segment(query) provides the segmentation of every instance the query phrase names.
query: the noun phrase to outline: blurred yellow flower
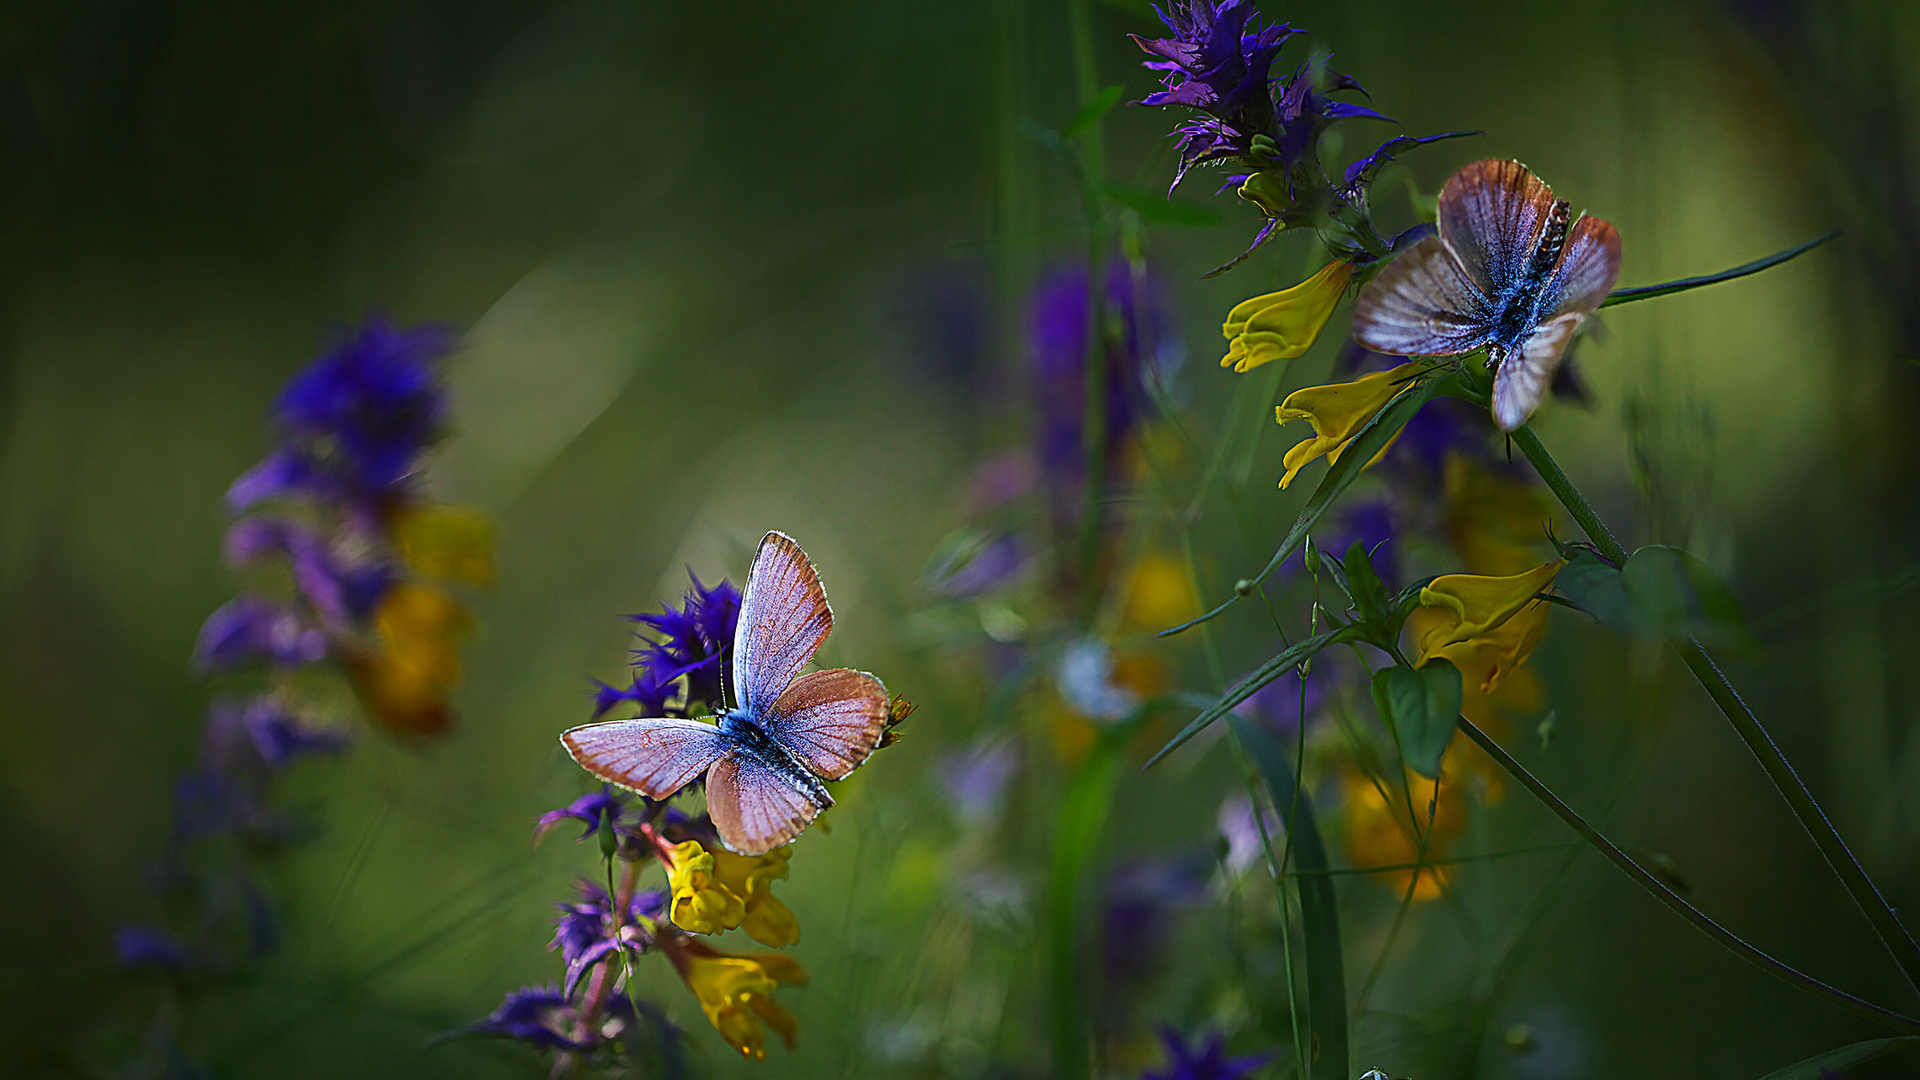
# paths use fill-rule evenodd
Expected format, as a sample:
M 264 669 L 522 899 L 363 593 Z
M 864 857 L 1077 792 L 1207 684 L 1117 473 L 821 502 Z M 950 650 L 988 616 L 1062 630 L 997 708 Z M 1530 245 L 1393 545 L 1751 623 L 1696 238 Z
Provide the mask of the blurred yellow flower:
M 399 734 L 426 735 L 443 733 L 452 721 L 446 701 L 461 672 L 456 646 L 471 628 L 471 618 L 457 599 L 442 590 L 409 581 L 392 585 L 381 600 L 374 619 L 374 648 L 347 657 L 347 667 L 363 703 L 374 720 Z
M 739 897 L 744 909 L 744 916 L 737 924 L 759 943 L 775 948 L 796 944 L 800 941 L 800 931 L 794 913 L 772 893 L 772 882 L 788 876 L 791 845 L 785 845 L 758 857 L 740 856 L 722 849 L 711 851 L 716 879 L 719 885 Z
M 1491 694 L 1499 685 L 1501 678 L 1525 662 L 1544 630 L 1550 604 L 1534 597 L 1551 585 L 1565 561 L 1556 559 L 1525 573 L 1502 577 L 1449 575 L 1437 578 L 1421 591 L 1421 605 L 1435 614 L 1423 615 L 1417 624 L 1410 618 L 1408 627 L 1415 627 L 1416 667 L 1435 657 L 1444 657 L 1461 670 L 1466 686 L 1477 685 L 1482 693 Z
M 1151 551 L 1138 561 L 1128 585 L 1121 622 L 1124 629 L 1156 632 L 1184 621 L 1199 613 L 1198 598 L 1192 586 L 1184 560 L 1164 551 Z
M 739 926 L 745 915 L 744 904 L 738 895 L 717 880 L 715 856 L 695 839 L 672 846 L 668 877 L 671 894 L 670 918 L 675 925 L 694 933 L 713 934 Z
M 1278 486 L 1285 489 L 1301 468 L 1323 455 L 1336 462 L 1347 444 L 1402 388 L 1410 378 L 1427 367 L 1422 363 L 1410 362 L 1386 371 L 1373 373 L 1350 382 L 1305 388 L 1290 394 L 1276 410 L 1277 423 L 1284 424 L 1296 420 L 1308 420 L 1316 435 L 1291 448 L 1283 458 L 1286 471 Z
M 807 976 L 798 963 L 782 955 L 765 953 L 741 955 L 722 954 L 697 942 L 685 941 L 669 951 L 682 978 L 695 995 L 710 1022 L 725 1041 L 744 1056 L 765 1061 L 763 1025 L 774 1032 L 790 1050 L 796 1045 L 798 1027 L 795 1017 L 771 997 L 780 985 L 803 985 Z
M 1285 290 L 1248 299 L 1232 308 L 1222 328 L 1231 345 L 1221 364 L 1242 373 L 1272 361 L 1300 357 L 1313 345 L 1341 298 L 1352 273 L 1352 265 L 1336 260 L 1302 283 Z
M 1463 454 L 1452 454 L 1444 466 L 1444 530 L 1470 573 L 1495 575 L 1515 574 L 1535 565 L 1547 544 L 1548 527 L 1555 517 L 1550 500 L 1538 486 L 1501 474 Z
M 493 521 L 479 511 L 464 507 L 438 504 L 406 505 L 390 515 L 389 522 L 402 561 L 413 571 L 426 577 L 481 586 L 491 585 L 495 577 Z
M 1341 777 L 1348 855 L 1356 867 L 1403 866 L 1421 861 L 1420 844 L 1407 815 L 1406 795 L 1391 790 L 1392 799 L 1357 769 L 1348 769 Z M 1431 803 L 1433 828 L 1426 848 L 1426 859 L 1441 858 L 1446 845 L 1465 828 L 1467 804 L 1457 785 L 1449 780 L 1428 780 L 1408 770 L 1406 778 L 1421 830 L 1426 831 Z M 1397 895 L 1405 895 L 1411 884 L 1413 902 L 1426 902 L 1441 896 L 1449 880 L 1446 866 L 1420 867 L 1416 884 L 1414 868 L 1385 871 L 1375 876 L 1389 884 Z

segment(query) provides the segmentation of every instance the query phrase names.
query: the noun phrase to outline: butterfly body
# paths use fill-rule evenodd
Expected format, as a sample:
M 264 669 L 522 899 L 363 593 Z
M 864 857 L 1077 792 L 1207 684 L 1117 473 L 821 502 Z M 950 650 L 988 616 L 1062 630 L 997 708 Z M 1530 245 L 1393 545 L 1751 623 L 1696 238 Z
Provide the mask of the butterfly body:
M 832 614 L 812 563 L 792 539 L 774 531 L 762 540 L 743 592 L 731 664 L 736 704 L 711 723 L 682 718 L 646 718 L 590 724 L 563 732 L 562 743 L 581 766 L 600 779 L 661 800 L 704 776 L 709 814 L 723 844 L 735 853 L 758 856 L 793 839 L 822 811 L 835 803 L 822 782 L 842 779 L 869 757 L 884 732 L 889 700 L 884 684 L 870 674 L 840 667 L 800 675 L 831 631 Z
M 1577 328 L 1596 311 L 1617 278 L 1620 255 L 1618 232 L 1607 222 L 1585 215 L 1574 221 L 1568 204 L 1518 162 L 1489 159 L 1468 165 L 1447 182 L 1439 197 L 1438 234 L 1423 239 L 1394 259 L 1362 291 L 1355 307 L 1354 337 L 1364 347 L 1391 355 L 1425 356 L 1458 355 L 1486 348 L 1489 363 L 1497 367 L 1493 398 L 1494 417 L 1504 430 L 1515 430 L 1537 407 Z

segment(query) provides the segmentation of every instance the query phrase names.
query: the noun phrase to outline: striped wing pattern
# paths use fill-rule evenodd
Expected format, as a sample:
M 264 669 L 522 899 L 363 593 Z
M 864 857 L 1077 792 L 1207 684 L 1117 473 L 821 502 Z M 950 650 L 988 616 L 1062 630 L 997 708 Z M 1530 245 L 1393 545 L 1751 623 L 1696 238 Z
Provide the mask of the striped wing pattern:
M 840 780 L 850 773 L 870 755 L 883 733 L 889 701 L 885 686 L 871 674 L 843 668 L 810 673 L 794 681 L 776 700 L 767 727 L 778 741 L 812 771 L 826 780 Z
M 707 779 L 707 811 L 724 845 L 735 854 L 759 856 L 796 838 L 821 810 L 805 793 L 771 766 L 731 752 L 714 763 Z
M 562 743 L 576 762 L 597 778 L 654 798 L 666 798 L 702 774 L 721 757 L 726 747 L 718 729 L 713 725 L 687 719 L 657 718 L 605 722 L 576 727 L 562 734 Z
M 747 578 L 734 645 L 734 674 L 737 705 L 755 717 L 764 716 L 800 669 L 812 659 L 832 629 L 832 614 L 815 568 L 796 542 L 779 532 L 769 532 L 761 543 Z

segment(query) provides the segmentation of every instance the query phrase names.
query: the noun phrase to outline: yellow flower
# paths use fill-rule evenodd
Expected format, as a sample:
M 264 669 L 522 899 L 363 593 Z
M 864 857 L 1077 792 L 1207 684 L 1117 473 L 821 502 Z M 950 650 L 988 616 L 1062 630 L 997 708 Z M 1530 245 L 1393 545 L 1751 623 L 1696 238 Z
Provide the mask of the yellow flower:
M 1417 644 L 1416 667 L 1435 657 L 1444 657 L 1461 670 L 1464 682 L 1488 695 L 1498 687 L 1501 678 L 1525 662 L 1543 632 L 1550 604 L 1534 597 L 1551 586 L 1565 560 L 1554 560 L 1522 574 L 1504 577 L 1448 575 L 1436 579 L 1421 591 L 1421 605 L 1436 614 L 1422 616 L 1418 624 L 1409 619 Z
M 670 948 L 670 955 L 684 981 L 694 993 L 709 1020 L 721 1037 L 744 1056 L 765 1060 L 763 1026 L 773 1031 L 790 1050 L 795 1046 L 799 1026 L 791 1013 L 771 998 L 778 986 L 803 984 L 807 976 L 798 963 L 782 955 L 764 953 L 741 955 L 722 954 L 697 942 L 688 941 Z
M 468 508 L 444 505 L 406 506 L 391 515 L 390 524 L 401 559 L 410 569 L 423 576 L 481 586 L 491 585 L 494 577 L 494 532 L 491 520 L 479 512 Z
M 1357 867 L 1398 866 L 1420 862 L 1421 848 L 1407 817 L 1406 796 L 1390 788 L 1391 798 L 1358 770 L 1349 769 L 1341 776 L 1348 855 Z M 1421 831 L 1427 830 L 1429 803 L 1433 804 L 1433 832 L 1427 837 L 1426 859 L 1441 858 L 1445 847 L 1466 825 L 1466 804 L 1457 784 L 1448 779 L 1428 780 L 1410 771 L 1405 774 Z M 1405 895 L 1411 884 L 1413 902 L 1426 902 L 1441 896 L 1450 877 L 1445 866 L 1420 867 L 1416 884 L 1413 869 L 1390 870 L 1377 875 L 1399 895 Z
M 452 721 L 446 699 L 461 675 L 456 646 L 472 625 L 465 608 L 449 593 L 424 585 L 403 581 L 391 587 L 381 601 L 374 620 L 375 648 L 349 657 L 347 663 L 356 688 L 370 715 L 384 726 L 400 734 L 426 735 L 443 733 Z
M 799 943 L 800 931 L 794 913 L 772 893 L 773 880 L 787 877 L 791 846 L 785 845 L 758 857 L 740 856 L 722 849 L 711 852 L 717 884 L 740 899 L 744 910 L 744 916 L 736 923 L 758 942 L 769 947 L 778 948 Z
M 1164 551 L 1151 551 L 1139 560 L 1126 587 L 1126 596 L 1120 622 L 1125 629 L 1156 632 L 1192 617 L 1199 612 L 1199 604 L 1184 561 Z
M 745 915 L 744 904 L 738 895 L 716 879 L 716 858 L 695 839 L 673 846 L 668 871 L 669 886 L 672 893 L 670 917 L 675 925 L 694 933 L 713 934 L 739 926 Z
M 1274 360 L 1300 357 L 1312 346 L 1341 298 L 1352 273 L 1352 265 L 1336 260 L 1302 283 L 1282 291 L 1251 298 L 1232 308 L 1223 327 L 1223 333 L 1230 341 L 1230 349 L 1221 364 L 1242 373 Z
M 1276 421 L 1283 424 L 1296 420 L 1308 420 L 1316 434 L 1289 450 L 1283 460 L 1286 470 L 1279 487 L 1286 488 L 1302 467 L 1323 455 L 1335 462 L 1353 436 L 1391 400 L 1412 376 L 1425 368 L 1425 364 L 1410 362 L 1386 371 L 1369 374 L 1351 382 L 1305 388 L 1294 392 L 1276 409 Z

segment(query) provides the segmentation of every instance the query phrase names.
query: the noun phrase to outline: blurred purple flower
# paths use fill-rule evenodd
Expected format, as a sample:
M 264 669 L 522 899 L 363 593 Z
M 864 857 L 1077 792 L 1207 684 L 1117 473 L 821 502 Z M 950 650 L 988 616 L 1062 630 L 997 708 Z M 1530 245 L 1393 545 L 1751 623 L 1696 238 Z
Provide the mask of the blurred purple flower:
M 229 699 L 218 700 L 208 709 L 203 736 L 204 758 L 208 767 L 232 778 L 256 763 L 274 771 L 286 767 L 294 758 L 309 754 L 336 754 L 349 747 L 351 740 L 344 731 L 313 727 L 276 695 L 265 695 L 243 703 Z
M 581 796 L 567 806 L 545 813 L 537 820 L 534 832 L 536 840 L 563 821 L 570 819 L 582 822 L 585 827 L 576 842 L 587 840 L 597 834 L 603 820 L 610 818 L 616 826 L 626 808 L 625 799 L 610 787 L 603 785 L 602 789 Z
M 1129 990 L 1150 982 L 1160 969 L 1176 910 L 1196 905 L 1204 895 L 1210 864 L 1203 854 L 1141 859 L 1116 869 L 1108 880 L 1104 908 L 1102 956 L 1107 992 Z
M 328 655 L 329 641 L 325 633 L 309 624 L 297 611 L 258 596 L 244 594 L 217 609 L 203 624 L 195 649 L 196 665 L 204 672 L 228 671 L 263 660 L 281 666 L 295 666 L 319 661 Z
M 225 544 L 226 557 L 233 565 L 244 565 L 269 556 L 286 557 L 301 593 L 325 618 L 338 625 L 360 624 L 369 618 L 396 578 L 395 568 L 386 561 L 354 561 L 338 556 L 309 526 L 283 518 L 259 517 L 241 519 L 229 528 Z
M 740 593 L 724 579 L 709 589 L 694 577 L 679 609 L 668 604 L 661 613 L 629 616 L 632 621 L 642 623 L 661 636 L 635 650 L 636 668 L 643 664 L 649 668 L 655 689 L 682 677 L 686 679 L 683 712 L 689 712 L 699 703 L 717 711 L 723 702 L 723 681 L 730 675 L 733 640 L 739 615 Z
M 587 1051 L 598 1043 L 598 1037 L 582 1043 L 572 1037 L 578 1025 L 578 1011 L 561 991 L 550 987 L 527 987 L 508 994 L 501 1005 L 486 1019 L 463 1029 L 462 1034 L 499 1036 L 524 1041 L 550 1050 Z M 606 1013 L 628 1021 L 632 1016 L 631 1008 L 622 994 L 608 997 L 603 1007 Z
M 951 597 L 966 598 L 980 595 L 1014 579 L 1027 561 L 1020 539 L 1012 533 L 1003 533 L 997 536 L 982 539 L 954 552 L 931 570 L 930 577 L 940 591 Z
M 1263 803 L 1261 807 L 1262 820 L 1256 822 L 1252 803 L 1246 795 L 1236 794 L 1228 797 L 1221 805 L 1216 820 L 1218 830 L 1227 847 L 1224 860 L 1228 873 L 1238 876 L 1263 857 L 1266 843 L 1283 844 L 1285 835 L 1284 822 L 1276 816 L 1272 808 Z M 1262 826 L 1266 832 L 1263 842 Z
M 118 929 L 114 941 L 116 958 L 120 964 L 130 967 L 155 967 L 173 971 L 183 970 L 191 966 L 191 959 L 185 947 L 164 931 L 151 927 L 128 925 Z
M 549 950 L 559 950 L 566 965 L 565 989 L 568 994 L 589 968 L 619 948 L 637 956 L 653 946 L 651 934 L 639 923 L 642 918 L 657 922 L 665 917 L 667 896 L 661 891 L 638 891 L 631 897 L 620 921 L 619 940 L 615 941 L 611 902 L 605 889 L 590 881 L 582 880 L 579 885 L 580 903 L 556 903 L 560 914 Z
M 1345 560 L 1355 542 L 1361 543 L 1368 551 L 1375 571 L 1391 593 L 1396 587 L 1400 575 L 1399 554 L 1395 539 L 1399 534 L 1393 502 L 1385 497 L 1370 497 L 1341 505 L 1329 528 L 1317 542 L 1323 542 L 1326 553 Z
M 988 736 L 977 741 L 968 749 L 946 760 L 942 767 L 940 779 L 955 815 L 966 828 L 975 829 L 989 827 L 1000 818 L 1006 787 L 1019 765 L 1019 753 L 1015 742 Z
M 418 457 L 435 436 L 444 420 L 445 402 L 432 363 L 454 347 L 453 335 L 442 326 L 399 327 L 380 315 L 371 315 L 355 328 L 340 335 L 329 350 L 286 384 L 273 410 L 284 437 L 283 446 L 233 484 L 228 493 L 229 508 L 239 512 L 268 497 L 306 496 L 337 500 L 369 513 L 381 510 L 405 491 Z
M 1230 1059 L 1226 1056 L 1224 1036 L 1215 1032 L 1189 1048 L 1180 1034 L 1170 1026 L 1162 1024 L 1158 1030 L 1167 1054 L 1169 1068 L 1164 1072 L 1143 1072 L 1140 1080 L 1238 1080 L 1260 1069 L 1273 1057 L 1270 1053 Z

